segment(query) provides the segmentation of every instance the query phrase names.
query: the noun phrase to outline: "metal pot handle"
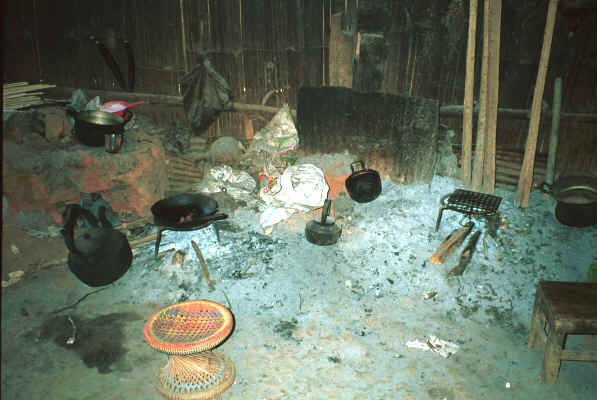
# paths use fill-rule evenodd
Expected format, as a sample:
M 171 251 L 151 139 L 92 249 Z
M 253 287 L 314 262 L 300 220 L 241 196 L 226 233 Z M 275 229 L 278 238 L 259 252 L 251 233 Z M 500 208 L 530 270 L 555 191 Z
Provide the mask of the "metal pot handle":
M 351 170 L 353 174 L 361 170 L 365 169 L 364 164 L 362 160 L 361 160 L 351 163 Z M 360 164 L 361 168 L 357 171 L 356 172 L 354 166 L 358 164 Z
M 82 255 L 83 253 L 77 249 L 74 240 L 74 230 L 77 220 L 82 216 L 94 227 L 98 227 L 98 222 L 90 211 L 83 208 L 77 204 L 68 204 L 64 213 L 64 222 L 63 227 L 60 232 L 63 236 L 67 247 L 71 252 L 78 255 Z
M 552 185 L 547 183 L 548 182 L 543 182 L 543 183 L 539 185 L 539 190 L 542 192 L 553 196 Z

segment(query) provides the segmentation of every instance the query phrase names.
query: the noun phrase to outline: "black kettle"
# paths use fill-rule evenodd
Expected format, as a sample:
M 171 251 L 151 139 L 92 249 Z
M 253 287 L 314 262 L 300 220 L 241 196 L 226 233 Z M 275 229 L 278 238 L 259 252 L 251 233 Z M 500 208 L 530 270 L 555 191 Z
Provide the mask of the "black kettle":
M 114 282 L 124 275 L 132 263 L 132 252 L 128 240 L 124 234 L 114 229 L 105 216 L 106 209 L 103 205 L 98 211 L 99 220 L 88 210 L 76 204 L 69 204 L 65 210 L 63 228 L 61 232 L 64 237 L 65 243 L 69 250 L 68 263 L 69 268 L 77 278 L 89 286 L 95 287 L 109 284 Z M 86 229 L 75 237 L 74 230 L 80 217 L 84 217 L 91 227 Z
M 381 179 L 379 173 L 374 170 L 365 168 L 363 161 L 355 161 L 351 165 L 352 174 L 346 179 L 345 184 L 349 196 L 355 201 L 362 203 L 366 203 L 372 201 L 378 197 L 382 190 Z M 360 166 L 359 170 L 355 170 L 355 166 Z

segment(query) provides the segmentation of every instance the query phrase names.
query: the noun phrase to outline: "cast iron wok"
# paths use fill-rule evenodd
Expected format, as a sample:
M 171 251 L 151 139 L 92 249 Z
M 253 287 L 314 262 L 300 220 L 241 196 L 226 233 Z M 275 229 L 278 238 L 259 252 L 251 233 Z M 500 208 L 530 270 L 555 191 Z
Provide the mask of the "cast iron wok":
M 175 229 L 190 229 L 202 226 L 218 220 L 226 219 L 229 215 L 221 213 L 216 213 L 218 206 L 217 202 L 213 199 L 207 196 L 199 194 L 187 194 L 185 193 L 166 198 L 157 202 L 151 207 L 151 211 L 154 217 L 154 223 L 161 227 Z

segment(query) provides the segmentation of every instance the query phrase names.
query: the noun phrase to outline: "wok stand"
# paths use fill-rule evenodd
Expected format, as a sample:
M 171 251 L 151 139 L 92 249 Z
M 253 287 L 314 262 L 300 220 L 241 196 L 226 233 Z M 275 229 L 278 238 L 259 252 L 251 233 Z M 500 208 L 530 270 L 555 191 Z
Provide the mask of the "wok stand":
M 156 259 L 158 258 L 159 250 L 160 245 L 162 237 L 162 233 L 167 230 L 178 231 L 190 231 L 202 229 L 207 227 L 217 221 L 213 219 L 202 223 L 198 225 L 188 226 L 165 226 L 157 225 L 158 227 L 154 255 Z M 218 243 L 220 242 L 220 238 L 219 231 L 216 225 L 213 226 L 215 230 Z

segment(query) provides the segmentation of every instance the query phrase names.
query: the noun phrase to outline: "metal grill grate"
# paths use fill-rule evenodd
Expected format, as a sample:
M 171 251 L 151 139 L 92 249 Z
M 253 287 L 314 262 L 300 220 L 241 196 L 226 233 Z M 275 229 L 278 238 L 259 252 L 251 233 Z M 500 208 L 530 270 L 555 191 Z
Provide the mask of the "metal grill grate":
M 481 218 L 497 218 L 497 211 L 503 198 L 497 196 L 460 189 L 456 189 L 453 193 L 443 196 L 440 200 L 440 207 L 436 223 L 435 231 L 438 230 L 443 212 L 446 209 L 459 212 L 466 215 L 470 218 L 474 217 Z

